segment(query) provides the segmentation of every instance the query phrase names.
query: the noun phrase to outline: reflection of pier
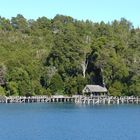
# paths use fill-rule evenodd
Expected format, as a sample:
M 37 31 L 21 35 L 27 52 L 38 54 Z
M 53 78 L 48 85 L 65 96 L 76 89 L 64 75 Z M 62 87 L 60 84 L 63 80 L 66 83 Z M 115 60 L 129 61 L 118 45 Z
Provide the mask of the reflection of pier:
M 60 95 L 56 96 L 34 96 L 30 97 L 18 96 L 11 96 L 7 97 L 5 96 L 0 96 L 0 102 L 3 103 L 36 103 L 43 102 L 41 103 L 50 102 L 70 102 L 80 104 L 131 104 L 129 103 L 134 104 L 132 103 L 137 104 L 139 104 L 140 102 L 140 97 L 128 96 L 119 97 L 107 96 L 87 96 L 79 95 L 67 96 Z

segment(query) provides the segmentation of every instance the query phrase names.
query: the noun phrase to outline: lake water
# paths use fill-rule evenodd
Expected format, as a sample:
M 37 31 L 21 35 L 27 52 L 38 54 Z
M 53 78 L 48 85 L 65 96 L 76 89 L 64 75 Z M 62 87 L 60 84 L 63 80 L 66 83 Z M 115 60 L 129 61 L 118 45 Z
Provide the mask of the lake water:
M 45 103 L 43 104 L 0 104 L 0 140 L 140 140 L 140 105 L 106 105 L 90 106 L 70 104 L 63 104 L 59 103 L 57 104 Z

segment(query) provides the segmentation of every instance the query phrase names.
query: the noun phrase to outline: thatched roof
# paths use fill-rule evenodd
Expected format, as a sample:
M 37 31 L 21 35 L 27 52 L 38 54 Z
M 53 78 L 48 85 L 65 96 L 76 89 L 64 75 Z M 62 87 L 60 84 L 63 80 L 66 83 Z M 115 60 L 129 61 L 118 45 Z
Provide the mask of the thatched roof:
M 99 85 L 86 85 L 84 89 L 83 88 L 83 93 L 92 93 L 92 92 L 96 93 L 97 91 L 97 93 L 102 92 L 107 92 L 109 91 L 105 88 L 107 87 L 103 87 Z

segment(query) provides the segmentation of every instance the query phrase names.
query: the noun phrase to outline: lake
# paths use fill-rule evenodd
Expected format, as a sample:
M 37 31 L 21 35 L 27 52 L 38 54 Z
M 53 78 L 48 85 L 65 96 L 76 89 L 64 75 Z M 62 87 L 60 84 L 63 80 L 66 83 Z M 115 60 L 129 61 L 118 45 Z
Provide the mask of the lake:
M 81 105 L 71 104 L 55 103 L 34 103 L 30 104 L 0 104 L 0 140 L 140 140 L 140 105 Z

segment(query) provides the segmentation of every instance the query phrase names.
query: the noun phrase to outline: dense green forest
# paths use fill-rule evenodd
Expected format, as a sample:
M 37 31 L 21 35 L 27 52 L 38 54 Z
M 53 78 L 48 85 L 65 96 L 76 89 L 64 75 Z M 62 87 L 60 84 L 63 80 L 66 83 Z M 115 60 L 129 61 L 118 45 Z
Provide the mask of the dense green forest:
M 21 95 L 25 96 L 38 95 L 44 95 L 65 94 L 69 95 L 76 94 L 81 94 L 83 87 L 87 84 L 94 84 L 105 85 L 108 89 L 110 94 L 115 96 L 128 95 L 140 95 L 140 29 L 133 27 L 132 23 L 123 18 L 119 20 L 115 20 L 109 23 L 99 22 L 101 23 L 95 23 L 88 20 L 86 21 L 80 21 L 68 16 L 56 15 L 53 19 L 49 19 L 46 17 L 41 17 L 36 20 L 28 20 L 19 14 L 16 17 L 9 19 L 0 16 L 0 90 L 0 95 Z

